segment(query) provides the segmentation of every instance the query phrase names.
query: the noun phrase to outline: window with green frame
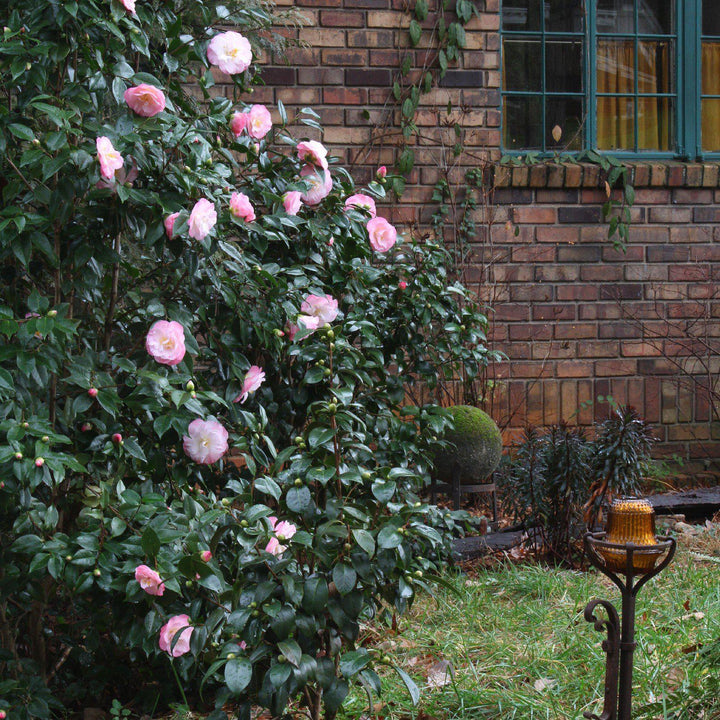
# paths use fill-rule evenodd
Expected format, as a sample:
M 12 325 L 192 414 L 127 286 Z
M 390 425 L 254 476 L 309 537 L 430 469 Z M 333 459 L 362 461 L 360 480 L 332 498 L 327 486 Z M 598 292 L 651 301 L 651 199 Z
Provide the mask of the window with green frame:
M 501 13 L 503 144 L 505 151 L 550 153 L 594 148 L 611 152 L 621 157 L 687 158 L 720 157 L 720 0 L 503 0 Z

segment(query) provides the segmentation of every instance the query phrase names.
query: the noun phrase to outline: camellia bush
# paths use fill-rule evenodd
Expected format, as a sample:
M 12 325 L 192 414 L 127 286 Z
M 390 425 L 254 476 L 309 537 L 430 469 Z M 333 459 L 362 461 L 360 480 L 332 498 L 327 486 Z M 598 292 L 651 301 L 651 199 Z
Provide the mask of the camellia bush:
M 248 718 L 254 704 L 280 717 L 294 708 L 313 718 L 334 718 L 354 681 L 377 694 L 382 688 L 374 667 L 383 657 L 360 643 L 359 624 L 404 610 L 446 557 L 456 517 L 420 501 L 434 439 L 449 420 L 440 410 L 407 402 L 414 389 L 477 373 L 491 360 L 484 344 L 485 317 L 465 289 L 447 277 L 447 253 L 436 243 L 399 237 L 384 208 L 385 170 L 361 192 L 317 139 L 318 117 L 309 109 L 289 122 L 283 109 L 244 102 L 259 70 L 252 62 L 277 17 L 266 4 L 165 0 L 16 0 L 4 16 L 0 52 L 0 294 L 0 711 L 13 719 L 120 702 L 140 714 L 173 705 Z M 217 73 L 232 76 L 236 98 L 213 95 Z M 418 692 L 409 677 L 396 668 L 412 693 Z

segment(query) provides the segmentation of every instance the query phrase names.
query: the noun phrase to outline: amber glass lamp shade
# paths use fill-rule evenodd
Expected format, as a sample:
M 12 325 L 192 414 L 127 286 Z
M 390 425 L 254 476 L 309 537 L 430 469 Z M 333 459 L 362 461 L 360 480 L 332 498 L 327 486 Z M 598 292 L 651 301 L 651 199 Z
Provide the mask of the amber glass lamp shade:
M 616 498 L 609 509 L 607 531 L 605 542 L 623 546 L 630 542 L 637 547 L 633 549 L 632 569 L 635 574 L 643 574 L 652 571 L 659 556 L 663 554 L 663 548 L 658 548 L 655 533 L 655 513 L 653 507 L 647 500 L 634 498 Z M 627 548 L 609 548 L 601 545 L 598 550 L 605 561 L 608 569 L 623 573 L 627 572 L 628 554 Z

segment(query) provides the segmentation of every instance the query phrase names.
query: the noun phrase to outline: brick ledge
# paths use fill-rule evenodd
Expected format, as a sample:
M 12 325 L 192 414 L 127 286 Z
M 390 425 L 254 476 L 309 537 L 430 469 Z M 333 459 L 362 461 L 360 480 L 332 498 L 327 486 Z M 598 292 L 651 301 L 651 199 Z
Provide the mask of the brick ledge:
M 592 163 L 570 163 L 543 162 L 532 165 L 497 165 L 494 169 L 494 188 L 550 188 L 554 189 L 577 188 L 598 188 L 604 185 L 606 174 L 599 165 Z M 715 188 L 720 187 L 720 162 L 694 163 L 651 161 L 653 162 L 624 162 L 629 171 L 629 182 L 636 188 Z

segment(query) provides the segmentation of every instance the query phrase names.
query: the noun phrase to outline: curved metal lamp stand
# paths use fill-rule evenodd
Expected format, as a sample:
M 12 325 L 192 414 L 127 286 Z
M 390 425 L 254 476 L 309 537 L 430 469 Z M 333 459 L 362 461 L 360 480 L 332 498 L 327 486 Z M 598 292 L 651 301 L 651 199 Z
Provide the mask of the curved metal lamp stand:
M 631 720 L 633 657 L 636 644 L 634 638 L 635 602 L 638 591 L 649 580 L 661 572 L 672 561 L 676 548 L 676 541 L 668 537 L 659 537 L 657 545 L 614 544 L 604 540 L 606 533 L 586 533 L 584 540 L 585 547 L 590 563 L 613 581 L 620 590 L 622 599 L 622 611 L 620 617 L 614 606 L 606 600 L 593 600 L 586 606 L 584 615 L 586 620 L 594 623 L 595 630 L 608 632 L 602 646 L 606 656 L 605 689 L 603 711 L 599 716 L 586 711 L 583 716 L 591 720 Z M 640 575 L 634 570 L 633 556 L 636 551 L 666 553 L 661 561 L 650 571 Z M 599 552 L 598 548 L 624 551 L 627 557 L 623 580 L 607 566 L 607 562 Z M 603 606 L 608 619 L 603 620 L 594 614 L 598 606 Z

